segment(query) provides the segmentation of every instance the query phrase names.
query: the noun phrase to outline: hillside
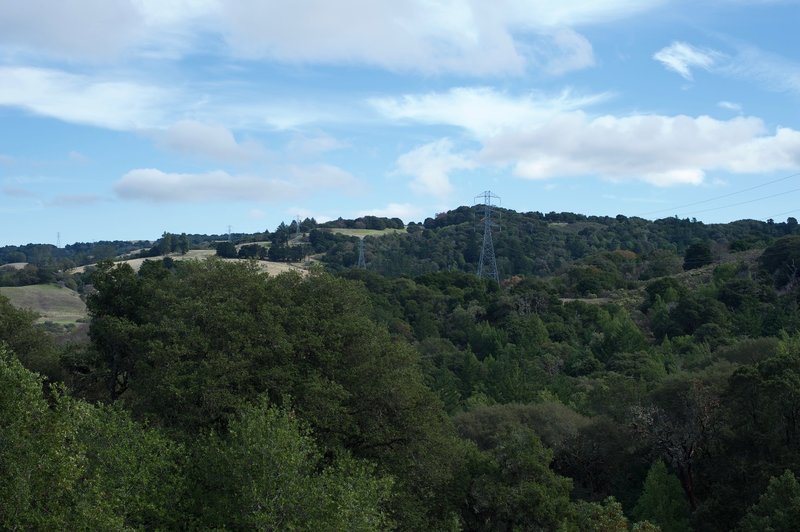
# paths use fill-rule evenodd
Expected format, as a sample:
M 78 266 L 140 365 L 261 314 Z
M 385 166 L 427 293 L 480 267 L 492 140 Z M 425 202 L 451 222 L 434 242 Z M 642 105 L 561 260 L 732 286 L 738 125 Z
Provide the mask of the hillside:
M 51 322 L 63 325 L 74 324 L 87 319 L 88 315 L 85 304 L 76 292 L 67 288 L 51 285 L 33 285 L 21 287 L 0 287 L 0 295 L 7 297 L 14 306 L 36 312 L 40 317 L 39 322 Z
M 730 530 L 759 516 L 761 501 L 779 488 L 793 498 L 800 456 L 800 401 L 800 238 L 792 225 L 749 222 L 710 226 L 687 220 L 656 221 L 503 212 L 504 227 L 496 237 L 498 261 L 504 264 L 500 283 L 476 277 L 469 258 L 477 245 L 472 209 L 463 208 L 406 228 L 376 227 L 393 221 L 336 220 L 335 227 L 303 226 L 216 242 L 216 248 L 153 256 L 177 243 L 166 234 L 126 267 L 105 260 L 88 273 L 53 273 L 84 293 L 91 316 L 88 335 L 73 334 L 68 345 L 56 345 L 31 316 L 0 298 L 0 360 L 0 375 L 9 390 L 26 389 L 26 401 L 55 419 L 81 442 L 65 449 L 42 436 L 53 421 L 14 413 L 35 425 L 12 429 L 18 438 L 56 458 L 67 452 L 71 463 L 88 465 L 83 474 L 44 474 L 36 481 L 59 493 L 69 492 L 109 522 L 174 529 L 189 521 L 201 528 L 247 527 L 254 504 L 278 520 L 314 514 L 318 507 L 343 508 L 362 519 L 351 526 L 325 521 L 321 529 L 481 530 L 536 529 L 627 530 L 644 519 L 667 530 Z M 51 313 L 38 321 L 68 319 L 64 296 L 81 301 L 68 289 L 38 285 L 2 289 L 18 306 Z M 266 265 L 269 253 L 283 257 L 309 255 L 326 264 L 303 275 L 267 275 L 250 264 Z M 41 382 L 31 370 L 64 387 L 68 403 L 49 410 Z M 352 267 L 361 237 L 367 248 L 367 268 Z M 253 259 L 196 260 L 224 253 Z M 83 494 L 103 493 L 102 501 L 82 501 Z M 33 278 L 48 270 L 18 269 Z

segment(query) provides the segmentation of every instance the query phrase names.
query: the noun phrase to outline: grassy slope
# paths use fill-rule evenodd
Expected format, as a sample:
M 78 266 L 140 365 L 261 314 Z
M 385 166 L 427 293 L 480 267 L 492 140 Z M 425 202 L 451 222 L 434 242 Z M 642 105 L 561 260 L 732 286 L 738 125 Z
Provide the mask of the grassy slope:
M 299 271 L 304 271 L 302 268 L 292 264 L 263 261 L 256 261 L 256 265 L 262 270 L 272 275 L 294 270 Z M 168 255 L 174 260 L 203 260 L 216 255 L 216 250 L 190 250 L 187 254 L 183 255 L 177 254 Z M 115 261 L 119 263 L 123 262 L 130 264 L 134 270 L 138 270 L 142 263 L 146 260 L 161 260 L 165 256 L 158 256 L 154 257 L 122 260 Z M 85 271 L 87 267 L 93 265 L 88 265 L 71 269 L 68 273 L 79 273 Z M 246 259 L 222 259 L 226 261 L 237 261 L 246 262 Z
M 19 287 L 0 287 L 0 294 L 8 298 L 15 307 L 30 309 L 38 313 L 41 317 L 39 321 L 44 322 L 49 321 L 61 324 L 74 324 L 79 320 L 87 318 L 87 311 L 85 305 L 76 292 L 68 289 L 52 285 L 34 285 Z
M 382 236 L 390 234 L 403 233 L 407 233 L 406 229 L 388 229 L 382 230 L 360 229 L 336 228 L 324 228 L 325 231 L 336 234 L 340 234 L 348 236 L 356 236 L 362 238 L 366 236 Z

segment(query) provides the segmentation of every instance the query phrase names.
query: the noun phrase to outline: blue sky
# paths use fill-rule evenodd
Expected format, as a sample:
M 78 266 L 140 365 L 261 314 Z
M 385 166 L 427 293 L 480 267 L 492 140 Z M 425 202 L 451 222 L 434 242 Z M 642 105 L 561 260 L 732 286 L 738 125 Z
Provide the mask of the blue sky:
M 66 243 L 107 239 L 156 239 L 163 231 L 211 233 L 264 231 L 298 215 L 322 220 L 375 213 L 414 222 L 472 201 L 487 189 L 501 197 L 503 206 L 521 211 L 569 211 L 590 214 L 694 217 L 708 222 L 800 216 L 800 129 L 800 48 L 795 25 L 800 18 L 800 2 L 787 0 L 591 0 L 337 0 L 30 0 L 0 3 L 0 245 L 34 242 Z

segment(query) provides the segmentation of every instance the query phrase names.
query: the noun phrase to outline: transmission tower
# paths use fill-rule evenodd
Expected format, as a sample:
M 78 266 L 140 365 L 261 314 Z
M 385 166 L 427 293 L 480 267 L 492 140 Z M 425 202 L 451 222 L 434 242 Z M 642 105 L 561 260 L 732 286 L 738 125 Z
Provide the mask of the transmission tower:
M 364 251 L 364 239 L 360 237 L 359 242 L 359 255 L 358 259 L 357 268 L 366 269 L 366 265 Z
M 57 243 L 56 247 L 59 248 L 61 247 L 61 236 L 59 231 L 57 234 Z
M 295 219 L 296 225 L 296 236 L 299 237 L 301 236 L 301 220 L 300 215 L 297 215 Z
M 232 227 L 233 226 L 229 225 L 227 227 L 227 237 L 229 243 L 231 240 L 231 233 Z
M 492 208 L 492 200 L 496 199 L 499 203 L 500 197 L 493 194 L 489 191 L 486 191 L 475 197 L 476 205 L 483 205 L 484 211 L 483 221 L 484 233 L 477 274 L 479 278 L 484 278 L 491 279 L 499 283 L 499 277 L 493 243 L 492 234 L 492 228 L 498 226 L 492 220 L 492 216 L 494 212 Z

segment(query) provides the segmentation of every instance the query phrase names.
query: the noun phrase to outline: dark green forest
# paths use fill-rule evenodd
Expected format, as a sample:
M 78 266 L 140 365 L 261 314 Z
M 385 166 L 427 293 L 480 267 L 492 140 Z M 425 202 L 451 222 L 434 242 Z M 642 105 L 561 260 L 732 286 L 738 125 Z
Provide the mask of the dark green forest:
M 795 530 L 800 516 L 800 234 L 796 220 L 707 225 L 693 220 L 588 217 L 569 213 L 502 213 L 495 241 L 500 284 L 475 276 L 482 232 L 478 211 L 464 206 L 398 232 L 364 237 L 367 268 L 357 268 L 358 240 L 335 229 L 401 229 L 403 221 L 370 217 L 317 224 L 313 219 L 252 235 L 237 235 L 223 253 L 246 251 L 247 262 L 149 260 L 138 270 L 103 259 L 76 280 L 67 275 L 60 260 L 89 261 L 89 255 L 32 260 L 26 250 L 3 248 L 3 262 L 24 262 L 53 276 L 35 281 L 71 283 L 83 293 L 91 316 L 86 341 L 62 343 L 36 324 L 36 314 L 0 302 L 0 529 L 468 530 L 647 531 Z M 155 256 L 228 239 L 166 234 L 153 243 L 108 245 L 106 259 L 133 251 Z M 256 263 L 280 248 L 282 256 L 317 258 L 307 272 L 267 276 Z M 258 249 L 234 244 L 264 242 Z M 27 260 L 8 260 L 15 251 Z

